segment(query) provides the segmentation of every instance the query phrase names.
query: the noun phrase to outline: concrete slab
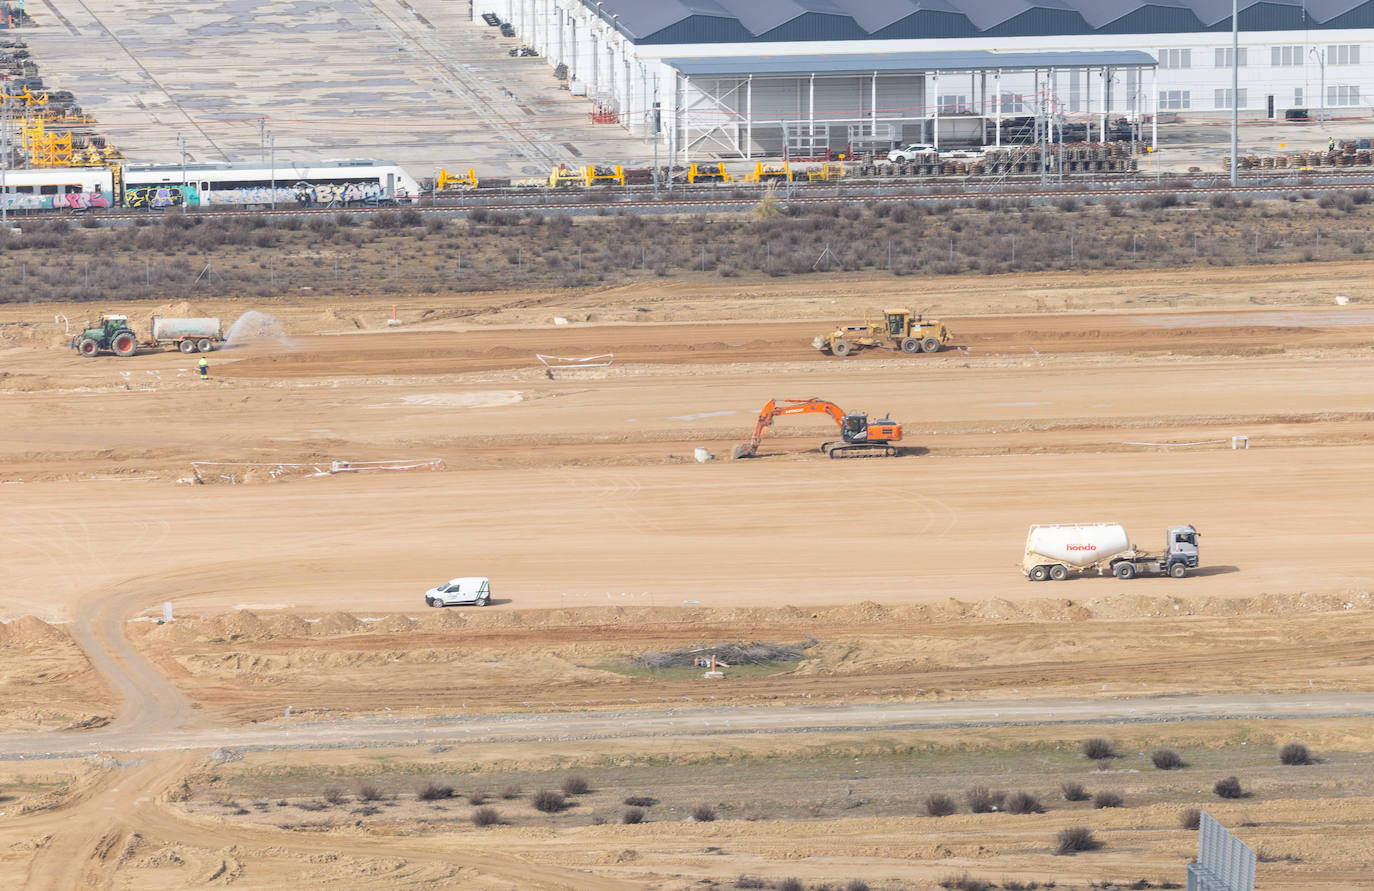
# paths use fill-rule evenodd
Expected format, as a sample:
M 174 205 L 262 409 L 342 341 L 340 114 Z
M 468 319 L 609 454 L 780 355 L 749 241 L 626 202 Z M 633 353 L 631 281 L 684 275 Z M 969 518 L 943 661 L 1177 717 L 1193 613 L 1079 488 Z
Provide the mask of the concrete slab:
M 70 89 L 101 131 L 131 158 L 141 161 L 180 162 L 177 135 L 185 136 L 188 161 L 257 161 L 268 155 L 267 133 L 273 136 L 279 161 L 349 157 L 396 159 L 418 178 L 433 176 L 438 168 L 477 169 L 480 176 L 543 176 L 556 164 L 614 163 L 647 166 L 653 149 L 615 126 L 591 124 L 589 103 L 561 88 L 545 59 L 508 56 L 520 41 L 501 37 L 494 27 L 468 21 L 469 5 L 448 0 L 186 0 L 152 9 L 137 0 L 48 0 L 28 6 L 37 26 L 14 33 L 28 42 L 48 89 Z

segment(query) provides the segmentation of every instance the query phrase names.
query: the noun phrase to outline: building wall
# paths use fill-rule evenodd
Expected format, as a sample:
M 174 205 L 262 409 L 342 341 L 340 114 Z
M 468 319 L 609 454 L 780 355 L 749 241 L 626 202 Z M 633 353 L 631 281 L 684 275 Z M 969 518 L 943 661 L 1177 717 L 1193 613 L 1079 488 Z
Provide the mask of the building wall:
M 695 85 L 662 61 L 667 58 L 738 58 L 747 74 L 750 58 L 769 55 L 929 52 L 956 49 L 1010 52 L 1068 52 L 1084 50 L 1084 36 L 842 41 L 668 45 L 635 45 L 578 0 L 473 0 L 474 18 L 490 10 L 506 21 L 553 66 L 567 64 L 573 89 L 619 112 L 630 132 L 647 138 L 657 134 L 667 147 L 681 147 L 685 130 L 716 133 L 708 142 L 735 142 L 742 154 L 769 152 L 781 137 L 781 121 L 872 119 L 872 77 L 816 77 L 814 113 L 809 72 L 785 79 L 753 78 L 753 144 L 746 144 L 745 93 L 710 77 Z M 1229 119 L 1231 78 L 1229 31 L 1181 34 L 1094 34 L 1091 50 L 1141 50 L 1161 61 L 1158 72 L 1130 70 L 1059 71 L 1048 76 L 1047 98 L 1071 120 L 1150 114 L 1157 109 L 1200 119 Z M 1247 118 L 1269 114 L 1282 117 L 1286 109 L 1299 107 L 1340 116 L 1369 116 L 1374 102 L 1374 29 L 1241 33 L 1240 105 Z M 901 123 L 933 115 L 941 96 L 946 98 L 945 115 L 961 96 L 969 111 L 994 115 L 993 94 L 1000 85 L 1004 114 L 1033 114 L 1036 78 L 1028 71 L 983 77 L 948 72 L 936 78 L 922 75 L 878 75 L 879 119 Z

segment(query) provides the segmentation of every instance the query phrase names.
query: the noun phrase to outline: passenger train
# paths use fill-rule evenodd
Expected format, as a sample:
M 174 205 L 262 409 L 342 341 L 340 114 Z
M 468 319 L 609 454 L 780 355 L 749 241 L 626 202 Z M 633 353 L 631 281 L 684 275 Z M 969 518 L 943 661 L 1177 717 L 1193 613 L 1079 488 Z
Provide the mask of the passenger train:
M 373 206 L 406 203 L 420 196 L 421 186 L 394 162 L 375 160 L 336 160 L 313 163 L 259 164 L 212 164 L 164 165 L 136 164 L 4 171 L 3 199 L 10 211 L 65 209 L 78 210 L 115 207 L 153 209 L 183 206 L 250 208 L 305 206 L 318 207 Z

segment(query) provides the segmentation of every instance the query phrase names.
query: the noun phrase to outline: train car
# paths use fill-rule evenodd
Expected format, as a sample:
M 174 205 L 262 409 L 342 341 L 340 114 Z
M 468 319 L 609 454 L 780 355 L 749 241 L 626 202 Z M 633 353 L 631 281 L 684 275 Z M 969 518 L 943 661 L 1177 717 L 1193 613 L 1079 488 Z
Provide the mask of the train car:
M 420 196 L 420 185 L 395 162 L 359 159 L 303 163 L 285 162 L 273 166 L 256 164 L 127 165 L 122 170 L 124 205 L 128 207 L 170 207 L 182 204 L 205 207 L 284 207 L 303 206 L 326 207 L 371 206 L 408 202 Z
M 113 171 L 107 167 L 66 167 L 46 169 L 6 170 L 4 178 L 3 200 L 9 211 L 52 210 L 56 209 L 81 210 L 110 207 L 115 203 Z

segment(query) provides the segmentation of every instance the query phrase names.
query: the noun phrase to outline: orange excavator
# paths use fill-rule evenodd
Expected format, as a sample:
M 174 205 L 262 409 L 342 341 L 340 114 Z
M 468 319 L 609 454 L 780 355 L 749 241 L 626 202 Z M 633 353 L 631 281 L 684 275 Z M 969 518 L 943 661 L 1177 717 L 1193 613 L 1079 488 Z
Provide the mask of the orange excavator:
M 777 416 L 817 413 L 827 414 L 840 428 L 841 439 L 822 443 L 819 450 L 833 459 L 851 457 L 896 456 L 899 450 L 892 444 L 900 441 L 902 437 L 901 425 L 887 418 L 879 419 L 870 422 L 866 414 L 847 414 L 834 403 L 816 398 L 803 399 L 775 398 L 766 403 L 757 419 L 750 442 L 737 445 L 733 453 L 734 459 L 756 457 L 763 436 Z

